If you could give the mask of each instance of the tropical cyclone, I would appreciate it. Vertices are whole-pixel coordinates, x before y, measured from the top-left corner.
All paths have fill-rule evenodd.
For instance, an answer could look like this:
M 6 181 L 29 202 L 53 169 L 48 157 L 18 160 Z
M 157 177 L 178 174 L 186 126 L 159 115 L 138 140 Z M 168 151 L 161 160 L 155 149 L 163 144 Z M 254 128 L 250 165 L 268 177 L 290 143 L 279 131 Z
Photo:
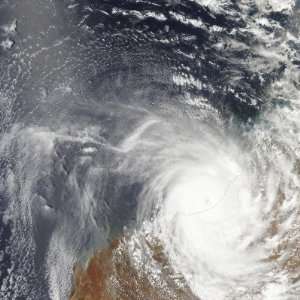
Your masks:
M 297 300 L 300 293 L 300 216 L 299 209 L 300 175 L 299 167 L 300 155 L 300 66 L 299 1 L 287 0 L 162 0 L 158 1 L 110 0 L 95 1 L 81 0 L 52 1 L 48 0 L 3 0 L 0 4 L 0 283 L 0 299 L 63 300 L 72 297 L 76 299 L 94 297 L 105 299 L 174 299 L 229 300 Z

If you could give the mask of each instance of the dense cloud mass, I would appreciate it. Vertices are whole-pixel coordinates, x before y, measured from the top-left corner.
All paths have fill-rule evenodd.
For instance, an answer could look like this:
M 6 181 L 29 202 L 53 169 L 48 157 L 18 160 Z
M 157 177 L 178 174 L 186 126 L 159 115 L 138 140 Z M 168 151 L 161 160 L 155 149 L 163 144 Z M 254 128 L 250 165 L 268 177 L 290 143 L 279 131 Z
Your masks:
M 88 299 L 88 294 L 103 300 L 168 299 L 235 300 L 297 300 L 300 294 L 300 167 L 300 3 L 295 0 L 67 0 L 1 0 L 0 8 L 0 298 L 4 300 L 21 299 L 45 300 Z

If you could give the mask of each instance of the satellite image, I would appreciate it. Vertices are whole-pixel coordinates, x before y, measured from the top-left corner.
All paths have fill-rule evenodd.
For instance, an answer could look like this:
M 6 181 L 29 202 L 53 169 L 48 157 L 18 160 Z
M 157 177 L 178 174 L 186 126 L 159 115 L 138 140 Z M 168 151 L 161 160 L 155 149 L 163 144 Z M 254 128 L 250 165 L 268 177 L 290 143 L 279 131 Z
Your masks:
M 0 0 L 0 300 L 300 300 L 300 0 Z

